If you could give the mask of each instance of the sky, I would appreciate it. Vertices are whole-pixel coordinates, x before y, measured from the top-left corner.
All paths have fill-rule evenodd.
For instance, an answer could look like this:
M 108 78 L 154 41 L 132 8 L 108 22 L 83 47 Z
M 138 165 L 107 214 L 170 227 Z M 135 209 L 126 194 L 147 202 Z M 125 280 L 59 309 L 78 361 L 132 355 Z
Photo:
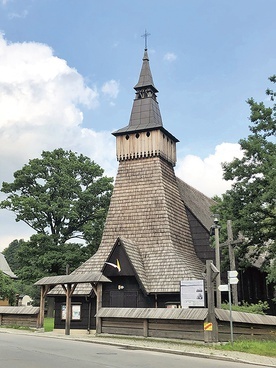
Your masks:
M 276 53 L 275 42 L 275 22 L 276 0 L 239 0 L 234 1 L 218 0 L 141 0 L 137 1 L 121 0 L 0 0 L 0 182 L 13 182 L 13 173 L 34 158 L 40 157 L 43 150 L 50 151 L 60 147 L 89 157 L 105 170 L 105 175 L 115 177 L 118 166 L 115 155 L 115 137 L 110 133 L 128 124 L 134 97 L 134 86 L 138 81 L 145 44 L 142 35 L 148 31 L 148 51 L 154 83 L 159 92 L 157 96 L 164 127 L 180 141 L 177 145 L 177 164 L 175 168 L 176 175 L 208 196 L 220 195 L 231 187 L 231 183 L 223 181 L 221 163 L 242 155 L 238 141 L 248 136 L 250 111 L 246 100 L 251 97 L 258 101 L 266 101 L 265 89 L 269 86 L 268 77 L 275 74 Z M 15 222 L 15 214 L 2 209 L 0 213 L 0 251 L 7 247 L 13 239 L 28 239 L 33 232 L 26 224 Z M 4 195 L 0 193 L 0 200 L 5 199 Z

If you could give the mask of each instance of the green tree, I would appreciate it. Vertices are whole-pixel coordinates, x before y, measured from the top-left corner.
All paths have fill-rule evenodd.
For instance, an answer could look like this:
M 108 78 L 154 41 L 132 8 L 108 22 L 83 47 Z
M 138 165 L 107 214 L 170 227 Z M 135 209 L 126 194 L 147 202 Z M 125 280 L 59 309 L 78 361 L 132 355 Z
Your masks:
M 238 231 L 242 231 L 247 240 L 245 246 L 242 250 L 243 253 L 248 252 L 249 246 L 252 254 L 257 256 L 261 253 L 266 255 L 266 261 L 264 265 L 270 274 L 270 281 L 276 281 L 275 262 L 276 216 L 276 146 L 275 142 L 276 122 L 276 106 L 274 102 L 274 98 L 276 94 L 271 88 L 266 91 L 271 100 L 266 107 L 263 102 L 257 103 L 252 97 L 247 101 L 250 107 L 250 120 L 252 124 L 249 127 L 251 133 L 248 137 L 239 141 L 244 156 L 240 159 L 235 158 L 232 162 L 223 164 L 224 175 L 224 179 L 234 181 L 232 188 L 225 193 L 221 199 L 215 198 L 219 204 L 214 210 L 220 214 L 224 222 L 228 219 L 232 219 L 236 236 Z M 276 83 L 276 76 L 271 76 L 270 81 Z
M 12 183 L 3 182 L 1 191 L 9 195 L 0 204 L 1 208 L 13 211 L 16 215 L 16 221 L 23 221 L 39 234 L 46 235 L 51 235 L 51 241 L 57 245 L 64 244 L 71 239 L 84 239 L 89 245 L 92 253 L 96 250 L 102 233 L 113 187 L 113 178 L 103 176 L 103 169 L 98 165 L 82 154 L 78 156 L 71 151 L 65 151 L 61 149 L 57 149 L 51 152 L 47 151 L 42 151 L 42 158 L 33 159 L 20 170 L 14 172 L 14 179 Z
M 1 270 L 0 272 L 0 298 L 4 299 L 8 299 L 10 304 L 13 305 L 15 304 L 16 298 L 16 288 L 13 280 L 2 272 Z
M 88 258 L 87 247 L 81 244 L 71 243 L 63 243 L 57 246 L 52 236 L 50 235 L 36 234 L 31 236 L 30 240 L 22 243 L 20 245 L 17 252 L 17 256 L 21 263 L 20 267 L 16 271 L 17 277 L 27 285 L 30 285 L 39 279 L 47 275 L 58 275 L 65 274 L 67 265 L 70 266 L 71 271 L 76 268 Z
M 17 270 L 20 269 L 22 263 L 18 256 L 18 251 L 20 247 L 20 245 L 24 243 L 24 241 L 23 239 L 17 240 L 12 241 L 7 248 L 6 248 L 1 252 L 4 254 L 7 261 L 12 271 L 16 274 Z
M 20 287 L 21 288 L 20 293 L 27 292 L 24 289 L 24 284 L 27 289 L 38 279 L 48 275 L 56 275 L 65 274 L 67 266 L 67 264 L 72 272 L 75 269 L 90 256 L 88 247 L 79 243 L 64 243 L 57 246 L 54 242 L 52 235 L 37 234 L 30 236 L 30 240 L 26 241 L 22 240 L 14 240 L 3 252 L 10 266 L 21 282 Z

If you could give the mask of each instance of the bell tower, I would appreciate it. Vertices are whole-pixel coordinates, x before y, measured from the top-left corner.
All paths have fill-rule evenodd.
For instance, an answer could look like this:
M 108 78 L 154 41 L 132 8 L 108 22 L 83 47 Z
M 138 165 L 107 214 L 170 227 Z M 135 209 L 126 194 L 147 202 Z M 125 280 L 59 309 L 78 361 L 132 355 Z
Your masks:
M 101 270 L 109 258 L 113 248 L 119 238 L 124 245 L 127 257 L 132 264 L 139 282 L 147 295 L 151 295 L 157 298 L 156 294 L 162 294 L 163 301 L 171 297 L 169 293 L 179 295 L 180 280 L 193 279 L 201 279 L 203 266 L 195 251 L 186 209 L 180 194 L 174 168 L 176 161 L 176 144 L 178 140 L 164 128 L 156 95 L 158 91 L 154 85 L 149 63 L 147 49 L 145 47 L 142 66 L 138 82 L 134 87 L 135 95 L 128 125 L 112 133 L 116 138 L 116 153 L 119 164 L 114 187 L 100 245 L 97 251 L 80 269 L 84 270 Z M 119 255 L 122 271 L 118 277 L 127 277 L 128 273 L 123 257 Z
M 135 91 L 135 97 L 128 126 L 120 129 L 113 133 L 116 138 L 116 153 L 118 161 L 131 160 L 141 158 L 154 157 L 158 156 L 163 158 L 174 166 L 176 163 L 176 145 L 178 139 L 164 129 L 157 99 L 157 95 L 158 91 L 154 85 L 149 63 L 147 48 L 144 51 L 143 61 L 138 83 L 134 87 Z

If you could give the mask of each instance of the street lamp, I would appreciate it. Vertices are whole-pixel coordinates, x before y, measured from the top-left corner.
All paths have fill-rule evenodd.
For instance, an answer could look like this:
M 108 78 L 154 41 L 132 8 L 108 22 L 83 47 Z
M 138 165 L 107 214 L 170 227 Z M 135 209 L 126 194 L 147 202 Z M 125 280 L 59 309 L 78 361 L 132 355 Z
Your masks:
M 219 215 L 217 214 L 213 214 L 214 222 L 214 226 L 213 224 L 210 231 L 210 235 L 215 235 L 215 263 L 216 267 L 219 271 L 218 275 L 216 277 L 216 292 L 217 308 L 221 308 L 221 293 L 218 289 L 221 283 L 220 268 L 220 254 L 219 235 L 219 228 L 220 230 L 219 221 Z

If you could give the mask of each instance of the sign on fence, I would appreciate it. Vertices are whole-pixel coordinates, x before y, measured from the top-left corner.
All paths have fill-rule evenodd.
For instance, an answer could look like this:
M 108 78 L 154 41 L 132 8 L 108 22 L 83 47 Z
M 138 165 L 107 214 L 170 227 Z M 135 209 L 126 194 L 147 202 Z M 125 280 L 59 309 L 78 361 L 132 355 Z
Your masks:
M 202 280 L 182 280 L 180 286 L 181 306 L 182 308 L 197 307 L 205 307 L 205 300 L 204 285 L 204 281 Z

